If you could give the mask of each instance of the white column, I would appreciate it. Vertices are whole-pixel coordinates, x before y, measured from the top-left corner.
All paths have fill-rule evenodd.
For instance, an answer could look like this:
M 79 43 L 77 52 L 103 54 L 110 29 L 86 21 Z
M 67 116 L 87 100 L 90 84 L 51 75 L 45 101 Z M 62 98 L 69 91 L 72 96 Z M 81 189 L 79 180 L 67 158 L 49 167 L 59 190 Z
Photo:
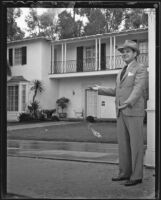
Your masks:
M 52 52 L 53 48 L 52 47 L 52 42 L 51 44 L 51 67 L 50 71 L 51 75 L 53 72 L 53 68 L 52 57 L 53 59 Z
M 66 74 L 66 52 L 67 44 L 66 43 L 64 44 L 65 46 L 64 45 L 65 50 L 64 55 L 65 53 L 64 58 L 64 71 Z
M 64 46 L 62 42 L 62 62 L 61 67 L 62 67 L 61 71 L 63 74 L 64 70 L 64 50 L 63 46 Z
M 147 149 L 146 151 L 144 163 L 145 165 L 155 167 L 155 68 L 156 61 L 155 57 L 156 53 L 155 48 L 156 48 L 155 39 L 156 41 L 155 34 L 156 32 L 155 9 L 148 9 L 148 38 L 149 44 L 148 48 L 149 54 L 149 65 L 148 69 L 149 73 L 149 99 L 147 103 Z M 160 134 L 161 133 L 156 133 L 156 134 Z
M 97 54 L 98 51 L 97 46 L 97 37 L 95 40 L 95 71 L 97 71 L 97 61 L 98 63 Z
M 99 38 L 99 71 L 101 68 L 101 38 Z
M 115 36 L 112 38 L 114 38 L 113 49 L 113 60 L 114 66 L 113 67 L 115 70 L 115 52 L 116 40 Z
M 112 69 L 112 37 L 110 35 L 110 69 Z
M 55 68 L 54 63 L 54 58 L 55 60 L 54 55 L 54 45 L 52 45 L 52 59 L 51 57 L 52 61 L 52 73 L 54 73 L 54 66 Z

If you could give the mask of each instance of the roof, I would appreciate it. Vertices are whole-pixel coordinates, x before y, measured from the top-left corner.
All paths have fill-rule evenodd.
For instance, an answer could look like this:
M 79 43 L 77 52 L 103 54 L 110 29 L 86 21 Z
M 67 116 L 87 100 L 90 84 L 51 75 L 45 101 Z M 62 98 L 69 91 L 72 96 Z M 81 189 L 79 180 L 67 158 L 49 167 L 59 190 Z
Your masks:
M 8 41 L 7 44 L 19 43 L 24 42 L 29 42 L 27 41 L 31 42 L 29 41 L 43 40 L 50 41 L 52 40 L 46 37 L 34 37 L 32 38 L 25 38 L 20 40 Z
M 80 40 L 92 39 L 99 38 L 103 38 L 112 36 L 116 36 L 117 34 L 117 36 L 132 34 L 139 33 L 143 33 L 148 31 L 148 30 L 147 26 L 146 28 L 132 29 L 130 30 L 118 31 L 107 33 L 92 35 L 79 37 L 64 39 L 55 41 L 53 40 L 51 41 L 55 44 L 56 44 L 64 42 L 67 42 L 76 41 L 76 42 Z
M 8 83 L 13 83 L 26 82 L 30 82 L 23 77 L 24 76 L 13 76 L 13 78 L 12 76 L 10 80 L 8 80 Z

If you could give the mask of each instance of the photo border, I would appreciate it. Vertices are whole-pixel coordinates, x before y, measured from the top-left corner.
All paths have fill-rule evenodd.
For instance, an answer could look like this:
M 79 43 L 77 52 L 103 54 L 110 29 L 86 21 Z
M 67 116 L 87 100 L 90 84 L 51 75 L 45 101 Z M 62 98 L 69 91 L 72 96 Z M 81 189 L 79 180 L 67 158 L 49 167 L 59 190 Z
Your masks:
M 156 107 L 155 114 L 156 118 L 155 129 L 155 141 L 156 147 L 155 145 L 156 150 L 155 155 L 156 159 L 155 168 L 156 173 L 155 176 L 155 195 L 156 199 L 160 199 L 160 132 L 161 134 L 160 125 L 160 112 L 161 114 L 160 105 L 161 101 L 160 96 L 160 92 L 161 60 L 161 5 L 160 1 L 125 1 L 127 0 L 121 1 L 33 1 L 2 1 L 0 7 L 0 36 L 1 40 L 0 45 L 0 162 L 0 168 L 1 172 L 0 175 L 0 191 L 1 199 L 7 199 L 7 119 L 6 104 L 7 98 L 6 94 L 7 78 L 7 71 L 5 66 L 7 66 L 7 54 L 6 50 L 7 46 L 7 41 L 6 37 L 7 33 L 7 29 L 6 25 L 7 19 L 7 8 L 12 7 L 19 7 L 50 8 L 61 8 L 66 7 L 64 8 L 79 7 L 92 7 L 125 8 L 125 7 L 130 8 L 156 8 L 156 70 L 156 78 L 155 82 L 156 96 Z

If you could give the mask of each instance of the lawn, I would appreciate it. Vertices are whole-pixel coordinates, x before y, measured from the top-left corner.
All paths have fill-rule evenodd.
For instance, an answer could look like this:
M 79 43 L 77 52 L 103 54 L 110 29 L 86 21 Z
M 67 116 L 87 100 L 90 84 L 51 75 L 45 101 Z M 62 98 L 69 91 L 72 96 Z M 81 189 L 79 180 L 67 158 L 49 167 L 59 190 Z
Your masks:
M 92 142 L 113 143 L 117 143 L 116 127 L 116 123 L 112 122 L 99 122 L 91 123 L 91 127 L 95 129 L 97 131 L 103 136 L 99 138 L 93 135 L 92 131 L 88 128 L 89 123 L 85 122 L 79 122 L 81 123 L 54 126 L 50 126 L 41 128 L 35 128 L 16 130 L 8 131 L 7 133 L 7 137 L 8 139 L 27 140 L 33 140 L 54 141 L 75 142 Z M 146 145 L 146 127 L 144 127 L 144 142 Z

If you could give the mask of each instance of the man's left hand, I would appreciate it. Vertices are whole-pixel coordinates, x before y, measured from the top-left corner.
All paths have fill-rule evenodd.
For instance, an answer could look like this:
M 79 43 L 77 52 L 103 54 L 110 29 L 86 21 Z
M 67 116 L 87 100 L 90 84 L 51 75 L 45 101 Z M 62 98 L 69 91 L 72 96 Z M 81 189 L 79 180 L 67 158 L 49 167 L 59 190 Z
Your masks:
M 127 103 L 123 103 L 122 105 L 118 106 L 118 109 L 123 109 L 127 107 L 131 108 L 132 107 L 131 104 Z
M 127 104 L 123 104 L 119 106 L 118 105 L 118 109 L 120 109 L 120 110 L 125 108 L 129 105 Z

